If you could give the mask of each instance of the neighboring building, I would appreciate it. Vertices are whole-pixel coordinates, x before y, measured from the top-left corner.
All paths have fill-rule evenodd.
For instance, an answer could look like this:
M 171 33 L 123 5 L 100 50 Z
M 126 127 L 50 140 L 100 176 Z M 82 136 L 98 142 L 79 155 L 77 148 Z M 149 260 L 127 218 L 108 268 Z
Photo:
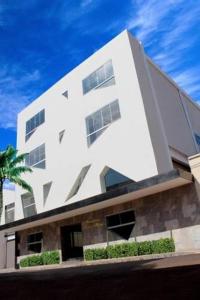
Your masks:
M 141 44 L 126 30 L 78 66 L 22 111 L 18 116 L 17 147 L 22 153 L 28 153 L 25 163 L 33 168 L 34 172 L 23 177 L 33 188 L 33 196 L 16 187 L 16 203 L 6 203 L 6 221 L 12 220 L 15 215 L 15 222 L 3 224 L 0 228 L 2 253 L 0 257 L 0 266 L 4 267 L 6 257 L 8 266 L 8 247 L 10 239 L 17 249 L 9 252 L 9 257 L 18 257 L 47 250 L 61 249 L 62 260 L 83 256 L 83 248 L 102 247 L 110 243 L 121 241 L 144 240 L 174 236 L 177 251 L 200 249 L 200 205 L 188 162 L 188 157 L 195 155 L 200 151 L 200 107 L 148 58 L 144 53 Z

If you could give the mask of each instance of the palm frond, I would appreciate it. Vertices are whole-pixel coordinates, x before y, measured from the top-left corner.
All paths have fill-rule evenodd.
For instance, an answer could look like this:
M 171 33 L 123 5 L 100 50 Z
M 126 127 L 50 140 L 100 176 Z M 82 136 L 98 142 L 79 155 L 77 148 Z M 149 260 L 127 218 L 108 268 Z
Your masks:
M 10 166 L 11 168 L 17 165 L 18 164 L 23 163 L 25 160 L 27 153 L 22 153 L 24 154 L 21 154 L 15 157 L 14 158 L 10 163 Z
M 32 187 L 22 179 L 18 177 L 14 177 L 14 175 L 10 180 L 10 182 L 12 182 L 20 186 L 24 189 L 31 193 L 33 192 Z
M 27 172 L 31 173 L 32 171 L 32 169 L 26 166 L 20 166 L 18 167 L 8 168 L 7 173 L 6 171 L 7 175 L 7 178 L 10 180 L 13 176 L 15 177 L 19 176 L 24 173 L 29 173 Z

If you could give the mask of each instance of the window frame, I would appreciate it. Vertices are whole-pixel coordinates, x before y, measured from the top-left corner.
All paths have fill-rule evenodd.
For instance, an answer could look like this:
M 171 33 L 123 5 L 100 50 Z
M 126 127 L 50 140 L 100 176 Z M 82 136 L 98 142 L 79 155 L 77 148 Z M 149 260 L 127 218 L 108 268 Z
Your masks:
M 129 225 L 134 225 L 136 223 L 135 210 L 134 211 L 131 207 L 130 209 L 121 211 L 117 213 L 116 212 L 105 216 L 105 221 L 107 230 L 112 230 L 112 229 L 121 227 Z M 134 218 L 135 220 L 131 222 L 119 224 L 120 225 L 108 226 L 107 222 L 107 218 L 115 215 L 119 215 L 127 212 L 133 212 Z
M 43 232 L 41 231 L 36 231 L 38 232 L 31 233 L 27 235 L 26 246 L 27 244 L 27 251 L 29 251 L 35 253 L 41 253 L 43 248 Z M 40 232 L 42 236 L 40 241 L 30 242 L 28 242 L 28 238 L 33 235 L 40 234 Z M 37 245 L 35 244 L 41 244 L 41 251 L 39 252 L 34 251 L 29 249 L 29 246 L 33 245 Z
M 21 196 L 22 206 L 23 210 L 24 218 L 27 218 L 37 214 L 37 212 L 35 200 L 34 196 L 31 194 L 23 194 Z M 28 208 L 32 206 L 34 206 L 35 210 L 35 213 L 31 215 L 28 215 L 28 217 L 25 213 L 25 212 L 27 209 Z M 24 205 L 24 200 L 28 199 L 27 198 L 32 198 L 33 199 L 33 203 L 29 204 L 25 206 Z M 27 196 L 26 195 L 29 197 L 25 198 L 25 199 L 23 198 Z
M 13 222 L 14 222 L 15 218 L 15 202 L 11 202 L 13 203 L 10 203 L 6 205 L 5 206 L 5 224 L 7 224 Z M 11 213 L 13 210 L 13 220 L 9 221 L 6 221 L 10 218 L 8 218 L 8 214 L 11 210 Z M 12 207 L 7 209 L 8 205 L 9 207 L 10 205 L 14 205 Z
M 43 109 L 40 111 L 32 117 L 27 121 L 26 122 L 25 137 L 25 141 L 29 141 L 28 140 L 30 137 L 35 131 L 38 127 L 45 123 L 45 109 Z M 43 114 L 42 123 L 41 120 L 40 121 L 39 124 L 29 131 L 27 133 L 27 125 L 30 121 L 31 123 L 31 120 L 35 120 L 42 112 Z M 39 116 L 39 120 L 40 118 Z
M 96 111 L 92 113 L 85 118 L 86 127 L 87 139 L 87 143 L 89 147 L 96 139 L 95 140 L 91 142 L 90 136 L 95 135 L 93 134 L 99 133 L 104 130 L 116 121 L 118 121 L 121 117 L 121 113 L 119 103 L 119 99 L 115 99 L 115 100 L 105 105 Z M 102 127 L 89 133 L 87 133 L 91 130 L 89 130 L 88 121 L 90 119 L 92 119 L 93 123 L 92 126 L 95 130 L 94 125 L 94 118 L 93 116 L 98 113 L 100 113 L 101 117 L 101 124 L 103 125 Z M 109 114 L 110 122 L 105 125 L 104 126 L 104 121 L 103 110 L 107 107 L 109 107 Z M 114 119 L 114 114 L 112 110 L 112 105 L 116 102 L 118 106 L 118 110 L 119 114 L 117 118 L 116 119 L 116 115 Z
M 46 147 L 44 142 L 43 144 L 42 144 L 39 146 L 30 151 L 27 155 L 25 159 L 25 165 L 30 167 L 34 167 L 42 169 L 45 169 L 46 167 Z M 30 155 L 34 155 L 33 156 L 35 155 L 32 153 L 36 152 L 36 150 L 42 147 L 44 146 L 44 158 L 40 160 L 33 164 L 30 164 Z M 36 167 L 40 164 L 43 163 L 44 161 L 44 168 Z M 28 156 L 28 160 L 27 158 Z
M 83 95 L 85 95 L 91 91 L 97 89 L 102 85 L 103 85 L 110 80 L 114 78 L 115 78 L 113 66 L 112 59 L 110 59 L 108 60 L 94 71 L 87 76 L 82 80 L 82 85 Z M 105 74 L 106 74 L 106 66 L 110 63 L 112 67 L 112 75 L 108 77 L 104 80 L 99 83 L 93 87 L 85 91 L 84 84 L 86 81 L 87 80 L 93 76 L 94 76 L 97 78 L 94 80 L 99 81 L 98 76 L 98 71 L 99 73 L 101 69 L 103 69 Z M 105 76 L 106 78 L 106 75 Z

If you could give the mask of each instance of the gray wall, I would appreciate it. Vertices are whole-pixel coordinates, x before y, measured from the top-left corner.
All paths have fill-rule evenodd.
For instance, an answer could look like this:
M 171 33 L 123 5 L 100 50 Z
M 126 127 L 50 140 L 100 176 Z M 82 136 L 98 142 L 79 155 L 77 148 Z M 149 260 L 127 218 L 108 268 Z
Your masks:
M 195 146 L 192 135 L 183 107 L 179 93 L 178 88 L 169 80 L 153 65 L 148 61 L 148 64 L 159 106 L 169 146 L 170 146 L 180 151 L 188 156 L 195 154 L 196 152 Z M 190 103 L 189 106 L 191 111 L 192 123 L 194 124 L 199 123 L 200 117 L 200 111 L 198 110 L 191 109 L 192 105 Z

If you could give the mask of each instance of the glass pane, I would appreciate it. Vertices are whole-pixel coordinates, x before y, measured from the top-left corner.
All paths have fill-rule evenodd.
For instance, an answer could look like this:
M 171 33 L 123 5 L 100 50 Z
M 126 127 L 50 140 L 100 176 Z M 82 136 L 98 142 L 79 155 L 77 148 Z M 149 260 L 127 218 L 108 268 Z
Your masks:
M 40 253 L 41 251 L 42 246 L 41 241 L 40 243 L 32 244 L 28 245 L 28 251 L 30 251 L 36 253 Z
M 31 130 L 31 126 L 30 121 L 27 121 L 26 124 L 26 134 L 28 134 Z
M 40 114 L 38 113 L 35 117 L 35 127 L 38 127 L 40 124 Z
M 27 217 L 32 216 L 36 214 L 36 210 L 35 205 L 35 204 L 28 207 L 24 208 L 24 217 Z
M 112 119 L 114 121 L 120 118 L 121 117 L 120 113 L 118 100 L 115 101 L 110 104 Z
M 128 212 L 121 213 L 120 216 L 120 220 L 121 224 L 130 223 L 130 222 L 134 222 L 135 220 L 134 212 L 132 211 L 126 211 Z
M 105 81 L 106 79 L 106 77 L 104 67 L 102 67 L 96 72 L 97 84 L 98 85 Z
M 109 169 L 105 175 L 104 177 L 105 181 L 106 188 L 117 184 L 125 182 L 130 180 L 131 179 L 127 177 L 116 171 L 112 169 Z
M 94 128 L 93 119 L 91 116 L 86 118 L 86 122 L 87 134 L 90 134 L 95 131 Z
M 114 74 L 113 70 L 112 61 L 111 60 L 105 64 L 105 68 L 106 78 L 107 79 L 113 76 Z
M 110 227 L 120 225 L 120 221 L 119 214 L 115 214 L 117 215 L 108 216 L 107 219 L 107 226 Z
M 110 106 L 108 105 L 103 108 L 102 109 L 103 124 L 103 126 L 105 126 L 111 123 L 111 117 Z
M 14 221 L 14 209 L 13 209 L 9 211 L 5 211 L 5 223 L 9 223 Z
M 87 77 L 86 79 L 85 79 L 82 81 L 83 91 L 84 94 L 88 92 L 90 89 L 90 79 L 89 81 Z
M 94 129 L 95 131 L 103 127 L 102 120 L 102 118 L 101 111 L 97 111 L 97 112 L 93 114 L 94 125 Z
M 34 203 L 35 201 L 34 202 L 34 197 L 32 195 L 28 196 L 23 196 L 22 194 L 22 200 L 24 208 L 25 207 Z
M 43 161 L 38 163 L 34 165 L 34 168 L 38 168 L 45 169 L 46 167 L 46 163 L 44 159 Z
M 44 123 L 45 119 L 45 112 L 43 109 L 40 113 L 40 119 L 39 117 L 40 121 L 40 124 Z

